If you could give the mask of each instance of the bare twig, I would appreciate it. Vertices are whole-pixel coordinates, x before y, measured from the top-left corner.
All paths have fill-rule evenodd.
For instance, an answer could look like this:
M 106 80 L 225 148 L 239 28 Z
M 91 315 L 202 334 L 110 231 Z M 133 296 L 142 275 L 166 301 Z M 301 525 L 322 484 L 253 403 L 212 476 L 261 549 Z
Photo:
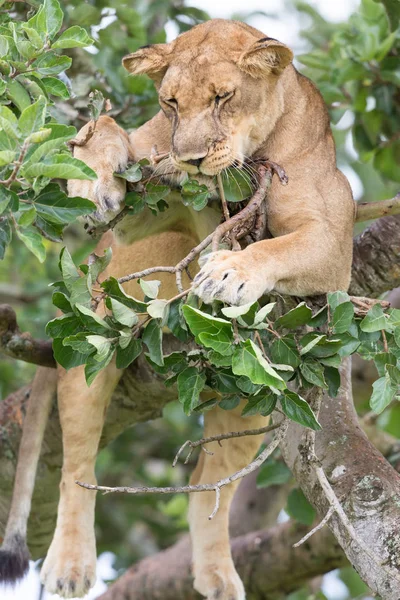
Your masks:
M 172 466 L 175 467 L 181 454 L 186 447 L 190 448 L 184 464 L 187 464 L 194 449 L 205 444 L 213 442 L 220 442 L 223 440 L 247 436 L 260 435 L 270 432 L 280 427 L 280 424 L 273 424 L 261 428 L 245 430 L 216 435 L 206 438 L 202 438 L 194 442 L 187 440 L 180 448 L 177 453 L 173 462 Z M 209 450 L 207 453 L 212 454 Z
M 357 203 L 356 219 L 355 217 L 356 222 L 361 222 L 376 219 L 380 217 L 400 214 L 400 191 L 394 198 L 381 201 L 365 203 Z
M 89 122 L 89 126 L 84 137 L 80 138 L 76 138 L 69 140 L 68 145 L 70 146 L 71 150 L 76 146 L 81 147 L 85 146 L 93 136 L 96 128 L 97 122 L 96 120 Z
M 328 511 L 326 515 L 317 526 L 316 526 L 302 538 L 292 546 L 296 548 L 300 546 L 304 543 L 313 535 L 318 531 L 324 527 L 328 522 L 335 511 L 335 507 L 331 506 Z
M 216 494 L 216 501 L 214 509 L 208 519 L 212 519 L 215 515 L 218 509 L 221 488 L 248 475 L 262 465 L 277 447 L 286 434 L 288 423 L 288 419 L 284 418 L 279 425 L 279 428 L 273 441 L 250 463 L 247 466 L 233 474 L 214 483 L 208 484 L 190 485 L 175 487 L 114 487 L 100 486 L 77 481 L 75 483 L 80 486 L 90 490 L 95 490 L 103 492 L 104 494 L 111 493 L 145 494 L 152 493 L 168 494 L 175 493 L 193 493 L 214 491 Z

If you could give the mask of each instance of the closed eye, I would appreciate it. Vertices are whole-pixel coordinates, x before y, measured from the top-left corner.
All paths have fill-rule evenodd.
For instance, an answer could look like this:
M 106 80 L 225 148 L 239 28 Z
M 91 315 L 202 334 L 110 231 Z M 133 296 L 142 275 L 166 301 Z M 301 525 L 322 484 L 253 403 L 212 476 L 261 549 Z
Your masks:
M 178 102 L 175 98 L 171 97 L 172 98 L 160 98 L 162 102 L 163 102 L 169 106 L 170 106 L 175 109 L 179 108 L 178 107 Z
M 215 102 L 216 106 L 218 106 L 229 99 L 234 95 L 234 91 L 229 91 L 231 92 L 226 92 L 219 94 L 215 96 Z

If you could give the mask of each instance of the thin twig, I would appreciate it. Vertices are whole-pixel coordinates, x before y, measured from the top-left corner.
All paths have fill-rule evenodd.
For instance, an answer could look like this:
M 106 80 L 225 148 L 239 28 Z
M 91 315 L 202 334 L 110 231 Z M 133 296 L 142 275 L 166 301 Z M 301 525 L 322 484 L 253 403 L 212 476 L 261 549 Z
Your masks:
M 75 481 L 76 484 L 86 489 L 100 491 L 105 494 L 110 493 L 126 493 L 131 494 L 154 493 L 160 494 L 183 493 L 193 493 L 214 491 L 216 494 L 216 501 L 214 509 L 208 519 L 212 519 L 217 512 L 221 488 L 250 474 L 262 465 L 278 446 L 286 433 L 288 425 L 288 419 L 284 418 L 279 425 L 279 428 L 274 439 L 252 462 L 242 469 L 229 476 L 214 483 L 208 484 L 190 485 L 175 487 L 113 487 L 101 486 Z
M 202 438 L 194 442 L 190 440 L 188 440 L 182 445 L 178 451 L 172 464 L 173 467 L 175 467 L 181 454 L 185 448 L 189 446 L 190 448 L 189 452 L 185 460 L 184 464 L 187 464 L 194 449 L 205 444 L 213 442 L 220 442 L 223 440 L 247 436 L 260 435 L 270 432 L 280 427 L 280 424 L 274 424 L 256 429 L 251 429 L 227 433 L 225 434 L 220 434 L 206 438 Z M 207 452 L 212 455 L 214 453 L 209 451 Z
M 324 527 L 328 522 L 334 513 L 335 511 L 335 507 L 331 505 L 326 515 L 317 526 L 316 526 L 302 538 L 297 542 L 293 544 L 293 548 L 296 548 L 300 546 L 304 543 L 313 535 L 318 531 Z

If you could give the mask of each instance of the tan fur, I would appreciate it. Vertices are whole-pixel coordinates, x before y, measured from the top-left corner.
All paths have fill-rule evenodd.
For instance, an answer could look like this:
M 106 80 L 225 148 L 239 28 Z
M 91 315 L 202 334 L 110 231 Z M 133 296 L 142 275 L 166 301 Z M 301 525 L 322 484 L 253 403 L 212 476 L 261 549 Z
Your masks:
M 215 252 L 195 278 L 194 291 L 207 302 L 217 298 L 235 305 L 252 301 L 271 289 L 290 294 L 303 295 L 348 288 L 352 247 L 353 203 L 348 182 L 336 167 L 335 150 L 327 112 L 317 88 L 291 66 L 292 51 L 283 44 L 242 23 L 213 19 L 178 37 L 173 43 L 146 47 L 124 59 L 124 65 L 133 73 L 146 73 L 155 80 L 163 111 L 128 137 L 108 116 L 100 119 L 93 137 L 86 146 L 76 148 L 75 155 L 98 171 L 97 182 L 70 181 L 69 194 L 92 198 L 99 207 L 93 221 L 108 221 L 122 206 L 125 190 L 123 181 L 113 177 L 113 171 L 125 168 L 129 159 L 149 158 L 155 145 L 159 153 L 170 152 L 172 157 L 159 165 L 159 173 L 174 171 L 178 181 L 184 172 L 210 185 L 210 177 L 235 163 L 242 164 L 246 157 L 268 158 L 282 165 L 290 178 L 287 188 L 274 179 L 268 200 L 268 223 L 274 238 L 257 242 L 241 252 Z M 74 485 L 75 478 L 94 482 L 94 465 L 106 407 L 120 374 L 111 363 L 88 390 L 80 368 L 61 375 L 58 391 L 65 453 L 57 529 L 41 574 L 47 590 L 67 597 L 83 595 L 93 583 L 95 566 L 95 545 L 93 531 L 94 495 Z M 213 206 L 195 215 L 175 198 L 166 214 L 155 218 L 144 214 L 122 221 L 113 235 L 109 232 L 101 245 L 113 245 L 113 259 L 105 275 L 119 276 L 153 265 L 173 265 L 219 223 L 220 211 Z M 215 499 L 209 494 L 191 495 L 189 517 L 193 543 L 195 588 L 209 599 L 244 600 L 245 594 L 231 558 L 228 534 L 228 513 L 235 486 L 224 488 L 219 514 L 211 521 L 207 520 Z M 216 447 L 214 457 L 202 454 L 192 481 L 208 483 L 237 470 L 252 459 L 261 440 L 254 438 L 240 438 Z M 224 412 L 217 408 L 205 414 L 205 435 L 265 425 L 263 417 L 242 418 L 238 412 Z M 173 278 L 162 274 L 162 298 L 176 294 Z M 128 292 L 138 295 L 138 285 L 131 281 Z M 79 134 L 84 137 L 87 126 Z

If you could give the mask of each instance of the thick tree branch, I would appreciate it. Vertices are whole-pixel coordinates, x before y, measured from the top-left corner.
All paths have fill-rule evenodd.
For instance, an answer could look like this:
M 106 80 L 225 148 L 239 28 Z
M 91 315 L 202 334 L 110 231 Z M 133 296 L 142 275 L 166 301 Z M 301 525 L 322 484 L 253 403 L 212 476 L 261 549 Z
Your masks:
M 302 452 L 305 448 L 302 428 L 291 422 L 289 431 L 281 445 L 286 462 L 293 472 L 304 493 L 323 518 L 333 503 L 327 492 L 327 485 L 339 500 L 345 516 L 335 513 L 330 519 L 328 524 L 351 562 L 369 587 L 387 600 L 397 600 L 400 596 L 400 544 L 398 540 L 398 524 L 400 520 L 400 509 L 397 500 L 400 494 L 400 477 L 370 442 L 360 428 L 352 401 L 351 384 L 351 362 L 346 358 L 342 368 L 342 383 L 340 396 L 334 400 L 324 395 L 320 413 L 321 430 L 315 434 L 315 453 L 320 462 L 317 469 L 313 469 L 302 458 Z M 318 468 L 324 473 L 324 480 Z
M 29 332 L 22 333 L 18 327 L 15 312 L 11 306 L 6 304 L 0 304 L 0 351 L 10 357 L 38 365 L 48 367 L 55 367 L 56 365 L 53 355 L 52 346 L 51 342 L 47 340 L 34 340 Z
M 350 287 L 350 293 L 357 296 L 377 297 L 383 293 L 400 286 L 400 215 L 381 218 L 373 223 L 361 234 L 354 240 L 354 249 L 352 275 L 352 279 Z
M 304 545 L 296 549 L 292 546 L 305 534 L 307 527 L 289 522 L 270 529 L 253 532 L 233 539 L 232 548 L 235 564 L 246 588 L 247 596 L 253 600 L 275 600 L 296 589 L 304 582 L 313 577 L 344 565 L 345 561 L 341 549 L 326 529 L 319 532 Z M 101 596 L 99 600 L 141 600 L 145 599 L 180 600 L 197 600 L 201 597 L 193 590 L 193 581 L 190 570 L 191 554 L 189 541 L 185 539 L 174 546 L 133 566 Z

